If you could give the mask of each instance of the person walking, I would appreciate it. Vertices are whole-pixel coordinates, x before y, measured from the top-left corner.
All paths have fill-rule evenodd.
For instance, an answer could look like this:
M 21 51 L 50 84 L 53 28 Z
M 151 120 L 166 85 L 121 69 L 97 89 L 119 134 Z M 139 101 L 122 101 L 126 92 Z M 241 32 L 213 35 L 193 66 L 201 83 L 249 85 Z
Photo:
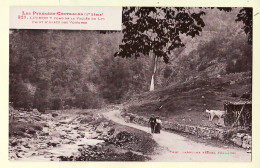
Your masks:
M 162 127 L 162 121 L 161 121 L 159 116 L 157 116 L 156 119 L 155 125 L 155 129 L 154 133 L 156 133 L 160 134 L 160 131 Z
M 156 121 L 155 115 L 154 117 L 153 113 L 148 122 L 148 124 L 149 124 L 151 129 L 151 133 L 154 133 Z

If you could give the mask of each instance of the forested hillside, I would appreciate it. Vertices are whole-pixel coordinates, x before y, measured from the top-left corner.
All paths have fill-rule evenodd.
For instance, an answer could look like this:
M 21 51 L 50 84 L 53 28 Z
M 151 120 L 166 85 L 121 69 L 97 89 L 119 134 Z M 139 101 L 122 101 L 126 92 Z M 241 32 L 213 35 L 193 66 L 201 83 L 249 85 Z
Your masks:
M 193 38 L 182 35 L 182 38 L 185 46 L 177 49 L 173 52 L 169 64 L 165 64 L 159 61 L 160 67 L 158 74 L 160 76 L 157 82 L 167 86 L 172 83 L 187 81 L 198 78 L 215 77 L 218 75 L 223 75 L 231 73 L 252 71 L 252 46 L 248 42 L 248 37 L 242 29 L 243 25 L 242 23 L 235 21 L 239 9 L 234 9 L 230 12 L 226 12 L 215 9 L 206 9 L 206 14 L 202 17 L 205 23 L 205 26 L 200 35 Z
M 128 58 L 114 57 L 114 55 L 119 49 L 119 45 L 122 44 L 123 32 L 92 31 L 46 30 L 10 30 L 10 66 L 9 73 L 10 81 L 9 85 L 10 93 L 10 102 L 16 108 L 24 108 L 29 109 L 36 108 L 43 113 L 46 109 L 83 108 L 99 108 L 108 103 L 119 103 L 130 98 L 133 94 L 148 91 L 151 79 L 153 67 L 153 62 L 152 57 Z M 198 78 L 214 77 L 231 73 L 252 71 L 252 47 L 248 42 L 248 37 L 242 29 L 243 24 L 235 21 L 238 9 L 227 12 L 216 9 L 205 9 L 205 15 L 202 17 L 205 23 L 201 33 L 197 36 L 193 38 L 182 35 L 181 38 L 185 46 L 174 49 L 170 54 L 169 63 L 166 65 L 161 57 L 158 60 L 155 82 L 155 87 L 160 88 Z
M 100 107 L 105 103 L 116 102 L 122 99 L 131 91 L 145 90 L 149 76 L 149 71 L 146 70 L 149 65 L 149 61 L 130 59 L 127 62 L 121 58 L 114 58 L 113 54 L 117 51 L 122 35 L 118 32 L 105 34 L 101 32 L 93 31 L 65 31 L 43 30 L 10 30 L 10 102 L 13 102 L 14 107 L 37 108 L 43 111 L 46 109 L 51 109 L 70 108 L 74 107 L 79 108 L 96 108 Z

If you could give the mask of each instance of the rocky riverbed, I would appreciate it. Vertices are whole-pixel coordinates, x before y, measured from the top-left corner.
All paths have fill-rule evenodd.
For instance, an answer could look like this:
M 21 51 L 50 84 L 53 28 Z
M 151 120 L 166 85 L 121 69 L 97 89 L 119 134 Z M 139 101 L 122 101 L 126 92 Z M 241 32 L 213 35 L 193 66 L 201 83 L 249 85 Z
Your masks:
M 9 160 L 35 160 L 58 161 L 84 161 L 88 160 L 99 161 L 140 161 L 149 160 L 149 155 L 154 151 L 153 147 L 156 147 L 156 143 L 152 140 L 150 135 L 137 130 L 116 124 L 111 121 L 107 120 L 99 113 L 67 111 L 52 111 L 45 114 L 41 114 L 35 110 L 31 112 L 19 111 L 10 108 L 9 141 Z

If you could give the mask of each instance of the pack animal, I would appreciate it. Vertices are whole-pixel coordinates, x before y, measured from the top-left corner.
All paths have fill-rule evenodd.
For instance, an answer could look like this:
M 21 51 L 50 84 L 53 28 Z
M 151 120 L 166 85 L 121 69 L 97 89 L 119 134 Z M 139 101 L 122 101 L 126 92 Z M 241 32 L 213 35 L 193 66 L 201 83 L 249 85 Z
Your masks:
M 206 113 L 208 113 L 209 117 L 209 121 L 212 121 L 215 116 L 216 116 L 220 119 L 225 113 L 225 111 L 217 110 L 207 110 L 206 108 Z

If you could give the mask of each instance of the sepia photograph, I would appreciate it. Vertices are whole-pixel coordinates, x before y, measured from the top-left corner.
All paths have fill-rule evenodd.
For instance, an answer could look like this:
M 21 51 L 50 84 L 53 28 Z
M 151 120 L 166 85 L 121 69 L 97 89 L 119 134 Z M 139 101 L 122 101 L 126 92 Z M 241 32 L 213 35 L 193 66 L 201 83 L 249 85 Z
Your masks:
M 245 7 L 122 7 L 121 30 L 48 29 L 42 28 L 34 29 L 14 27 L 9 28 L 9 137 L 8 155 L 9 161 L 122 161 L 157 162 L 251 162 L 252 148 L 252 80 L 253 8 Z M 56 16 L 59 21 L 49 23 L 54 27 L 59 23 L 65 23 L 62 18 L 72 15 L 79 20 L 66 23 L 83 25 L 87 24 L 95 17 L 100 22 L 106 20 L 102 13 L 55 13 L 24 12 L 20 19 L 47 19 Z

